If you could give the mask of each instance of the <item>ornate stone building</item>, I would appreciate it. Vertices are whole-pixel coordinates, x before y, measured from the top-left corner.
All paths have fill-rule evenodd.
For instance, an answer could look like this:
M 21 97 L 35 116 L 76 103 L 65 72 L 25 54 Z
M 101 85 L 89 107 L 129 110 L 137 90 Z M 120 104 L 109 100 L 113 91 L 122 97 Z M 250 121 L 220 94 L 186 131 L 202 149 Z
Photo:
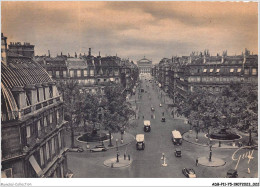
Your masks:
M 67 167 L 67 162 L 66 153 L 67 149 L 64 140 L 65 126 L 67 122 L 63 119 L 63 101 L 57 90 L 55 83 L 48 74 L 44 68 L 37 63 L 30 57 L 11 52 L 6 49 L 7 53 L 7 61 L 3 60 L 1 62 L 1 150 L 2 158 L 1 163 L 2 167 L 1 172 L 2 177 L 28 178 L 43 177 L 68 177 L 72 176 Z
M 139 68 L 139 73 L 140 75 L 145 74 L 149 74 L 149 75 L 151 74 L 152 62 L 152 61 L 144 57 L 144 58 L 139 60 L 138 62 L 137 60 L 138 70 Z

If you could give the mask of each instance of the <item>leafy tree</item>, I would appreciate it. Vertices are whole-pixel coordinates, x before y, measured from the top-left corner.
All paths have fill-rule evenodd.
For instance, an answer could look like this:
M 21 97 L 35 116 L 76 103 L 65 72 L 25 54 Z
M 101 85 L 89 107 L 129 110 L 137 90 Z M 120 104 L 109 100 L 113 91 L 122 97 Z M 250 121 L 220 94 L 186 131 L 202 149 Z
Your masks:
M 124 128 L 132 127 L 130 123 L 128 123 L 130 118 L 131 117 L 135 115 L 135 113 L 131 108 L 131 107 L 130 103 L 126 102 L 126 96 L 123 92 L 123 87 L 120 85 L 112 85 L 114 86 L 109 86 L 105 87 L 105 99 L 103 104 L 103 108 L 105 112 L 104 117 L 103 124 L 105 128 L 105 129 L 109 131 L 110 139 L 110 146 L 112 146 L 111 139 L 111 134 L 114 133 L 118 132 Z
M 83 107 L 84 102 L 83 101 L 82 95 L 80 92 L 80 90 L 77 81 L 71 80 L 70 80 L 63 82 L 61 81 L 57 83 L 57 87 L 58 89 L 61 93 L 63 97 L 64 103 L 64 116 L 65 120 L 69 122 L 69 125 L 71 133 L 71 147 L 74 147 L 74 134 L 75 128 L 80 124 L 84 112 Z

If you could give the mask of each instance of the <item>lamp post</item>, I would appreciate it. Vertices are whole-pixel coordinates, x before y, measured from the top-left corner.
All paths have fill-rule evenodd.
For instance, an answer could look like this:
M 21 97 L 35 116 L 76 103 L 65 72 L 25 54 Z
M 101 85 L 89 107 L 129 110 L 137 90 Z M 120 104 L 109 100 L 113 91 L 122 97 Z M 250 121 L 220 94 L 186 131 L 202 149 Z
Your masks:
M 116 148 L 118 152 L 118 139 L 116 139 Z

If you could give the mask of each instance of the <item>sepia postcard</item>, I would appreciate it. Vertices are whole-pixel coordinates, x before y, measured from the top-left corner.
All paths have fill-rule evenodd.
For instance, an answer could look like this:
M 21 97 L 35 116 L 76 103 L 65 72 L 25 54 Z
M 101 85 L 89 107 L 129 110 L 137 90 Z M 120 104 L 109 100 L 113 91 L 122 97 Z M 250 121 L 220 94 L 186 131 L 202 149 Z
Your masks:
M 259 186 L 258 155 L 258 2 L 198 1 L 1 1 L 1 186 Z

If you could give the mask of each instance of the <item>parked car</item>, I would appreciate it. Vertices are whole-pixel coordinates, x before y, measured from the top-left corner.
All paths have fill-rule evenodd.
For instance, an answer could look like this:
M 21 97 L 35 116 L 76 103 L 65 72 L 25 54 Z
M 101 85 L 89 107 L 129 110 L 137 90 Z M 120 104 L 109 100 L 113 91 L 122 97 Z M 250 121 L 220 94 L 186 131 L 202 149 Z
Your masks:
M 196 178 L 196 175 L 194 170 L 192 169 L 190 169 L 184 168 L 182 171 L 184 175 L 188 178 Z
M 69 148 L 69 152 L 83 152 L 84 150 L 82 147 L 76 146 L 77 147 Z
M 95 147 L 90 149 L 90 152 L 100 152 L 107 151 L 107 148 L 105 146 L 101 145 L 99 145 L 95 146 Z
M 165 122 L 166 121 L 165 117 L 162 117 L 161 122 Z
M 162 107 L 162 104 L 160 102 L 159 106 Z
M 226 178 L 237 178 L 238 176 L 237 170 L 231 169 L 229 169 L 227 173 Z
M 151 107 L 151 111 L 155 111 L 154 107 Z

